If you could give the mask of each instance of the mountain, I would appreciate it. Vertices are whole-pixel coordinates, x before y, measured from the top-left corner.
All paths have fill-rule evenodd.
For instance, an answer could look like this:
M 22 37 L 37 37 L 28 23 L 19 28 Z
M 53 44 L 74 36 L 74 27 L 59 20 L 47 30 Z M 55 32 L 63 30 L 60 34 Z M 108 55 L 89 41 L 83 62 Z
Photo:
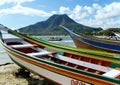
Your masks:
M 19 29 L 19 30 L 21 33 L 25 33 L 26 35 L 26 33 L 36 35 L 34 34 L 41 35 L 61 35 L 65 34 L 64 30 L 58 25 L 63 25 L 69 28 L 73 28 L 71 29 L 75 31 L 75 32 L 79 32 L 81 33 L 85 32 L 83 33 L 88 32 L 86 33 L 90 32 L 94 32 L 102 30 L 102 28 L 96 28 L 85 26 L 81 24 L 77 23 L 66 15 L 67 14 L 59 15 L 56 14 L 52 16 L 45 21 L 39 22 L 35 24 L 24 27 Z

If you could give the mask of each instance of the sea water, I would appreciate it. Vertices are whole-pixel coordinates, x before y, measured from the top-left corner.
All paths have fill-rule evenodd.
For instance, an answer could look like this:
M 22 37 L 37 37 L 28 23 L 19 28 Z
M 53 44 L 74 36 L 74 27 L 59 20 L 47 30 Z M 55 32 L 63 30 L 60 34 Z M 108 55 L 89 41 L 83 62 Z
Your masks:
M 59 44 L 68 46 L 72 46 L 75 47 L 75 46 L 70 36 L 36 36 L 37 38 L 42 39 L 48 41 L 51 37 L 55 37 L 63 39 L 60 41 L 50 41 L 50 42 Z
M 75 46 L 72 40 L 69 36 L 34 36 L 36 37 L 47 41 L 49 38 L 53 37 L 62 38 L 62 40 L 60 41 L 50 41 L 50 42 L 59 44 L 67 46 L 71 46 L 75 47 Z M 0 44 L 0 64 L 11 63 L 12 63 L 11 59 L 9 57 L 4 50 L 4 48 L 3 50 Z
M 6 55 L 6 51 L 5 53 L 4 48 L 3 50 L 0 44 L 0 64 L 11 63 L 12 63 L 11 59 L 9 57 L 7 53 Z

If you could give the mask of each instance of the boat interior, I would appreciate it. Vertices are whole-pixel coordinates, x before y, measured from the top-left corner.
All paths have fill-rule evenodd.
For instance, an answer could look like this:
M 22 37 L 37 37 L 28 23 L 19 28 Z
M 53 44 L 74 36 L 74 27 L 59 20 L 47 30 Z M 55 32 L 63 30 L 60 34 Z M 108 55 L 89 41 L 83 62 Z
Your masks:
M 104 61 L 95 59 L 77 55 L 64 52 L 64 53 L 65 54 L 61 55 L 53 50 L 45 50 L 45 47 L 41 45 L 35 44 L 32 42 L 25 40 L 21 38 L 17 38 L 9 39 L 11 38 L 6 38 L 3 40 L 9 47 L 26 54 L 26 55 L 39 59 L 39 58 L 43 58 L 53 62 L 56 63 L 71 67 L 72 68 L 85 71 L 97 74 L 102 75 L 107 77 L 116 78 L 120 79 L 120 68 L 110 68 L 110 64 L 111 62 Z

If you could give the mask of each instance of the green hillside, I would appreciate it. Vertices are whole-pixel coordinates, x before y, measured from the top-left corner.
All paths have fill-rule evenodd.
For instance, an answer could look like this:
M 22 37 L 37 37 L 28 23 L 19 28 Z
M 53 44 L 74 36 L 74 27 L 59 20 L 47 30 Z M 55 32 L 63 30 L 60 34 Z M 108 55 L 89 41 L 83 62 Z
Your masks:
M 113 33 L 120 33 L 120 28 L 107 28 L 109 29 L 102 30 L 96 33 L 96 35 L 101 35 L 110 36 L 115 34 Z
M 64 15 L 54 15 L 49 18 L 45 21 L 42 21 L 35 24 L 24 27 L 19 29 L 20 32 L 22 33 L 36 35 L 63 35 L 67 33 L 65 32 L 64 31 L 59 25 L 63 25 L 67 27 L 72 29 L 74 32 L 79 33 L 89 33 L 96 32 L 102 30 L 102 28 L 96 28 L 85 26 L 81 24 L 77 23 L 66 15 L 67 14 L 62 14 Z

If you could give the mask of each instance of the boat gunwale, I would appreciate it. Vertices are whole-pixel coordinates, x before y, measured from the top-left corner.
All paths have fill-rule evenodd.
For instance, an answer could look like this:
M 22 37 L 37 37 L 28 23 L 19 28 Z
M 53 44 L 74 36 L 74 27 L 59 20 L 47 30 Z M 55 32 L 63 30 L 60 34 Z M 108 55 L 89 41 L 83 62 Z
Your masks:
M 50 43 L 47 43 L 47 44 L 44 41 L 43 44 L 46 44 L 45 46 L 47 47 L 48 46 L 48 47 L 52 47 L 53 48 L 54 47 L 55 49 L 60 49 L 61 51 L 65 52 L 66 50 L 69 50 L 69 51 L 67 51 L 68 53 L 72 53 L 77 55 L 80 55 L 83 54 L 84 57 L 84 53 L 85 55 L 89 56 L 89 59 L 91 56 L 98 56 L 103 58 L 112 59 L 113 60 L 114 59 L 114 60 L 117 60 L 119 62 L 120 58 L 116 58 L 116 57 L 109 57 L 109 56 L 105 56 L 105 55 L 94 54 L 89 52 L 84 52 L 79 50 L 79 48 L 77 49 L 77 48 L 73 49 L 74 47 L 68 47 L 68 46 L 61 47 L 60 45 L 56 45 L 56 46 L 55 45 L 52 45 Z M 38 40 L 38 38 L 32 38 L 32 37 L 29 37 L 32 38 L 33 40 L 35 40 L 39 42 L 40 41 L 41 44 L 41 41 L 40 40 Z M 62 50 L 61 49 L 64 49 L 64 51 Z M 75 53 L 74 52 L 77 52 L 77 54 Z M 89 56 L 90 54 L 91 56 Z M 94 57 L 96 59 L 96 57 Z M 74 51 L 74 52 L 71 51 Z M 101 59 L 104 60 L 104 59 Z M 37 40 L 36 39 L 37 39 Z M 92 57 L 93 58 L 93 57 Z M 120 63 L 119 64 L 120 64 Z
M 26 37 L 30 38 L 44 44 L 46 44 L 47 43 L 47 45 L 49 44 L 49 45 L 52 45 L 52 46 L 57 46 L 57 47 L 60 47 L 63 48 L 63 45 L 57 44 L 56 43 L 46 42 L 45 40 L 43 40 L 36 37 L 33 37 L 28 35 Z M 64 48 L 74 49 L 75 50 L 81 51 L 81 49 L 80 48 L 70 47 L 70 46 L 64 46 Z M 96 52 L 94 49 L 92 52 L 95 52 L 95 53 L 104 53 L 104 54 L 108 54 L 108 52 L 107 51 L 100 50 Z M 116 55 L 114 53 L 111 53 L 109 52 L 109 53 L 112 56 Z M 11 30 L 10 31 L 15 32 Z M 39 40 L 36 40 L 36 39 L 39 39 Z M 86 50 L 89 50 L 84 48 Z M 23 38 L 23 37 L 22 38 Z M 82 48 L 83 49 L 83 48 Z M 90 50 L 90 49 L 89 49 Z
M 114 62 L 115 63 L 120 64 L 119 60 L 120 62 L 120 58 L 106 56 L 104 55 L 97 54 L 93 53 L 95 54 L 88 52 L 83 52 L 79 50 L 79 48 L 72 47 L 68 46 L 64 46 L 64 48 L 62 45 L 56 44 L 42 40 L 39 39 L 35 37 L 27 36 L 25 37 L 21 34 L 19 34 L 11 30 L 9 32 L 14 34 L 15 35 L 20 37 L 24 39 L 26 39 L 33 42 L 38 44 L 41 45 L 42 45 L 49 48 L 56 49 L 54 50 L 58 49 L 63 52 L 66 52 L 71 53 L 77 55 L 81 55 L 85 56 L 89 58 L 100 59 L 101 60 L 105 60 L 110 62 Z M 90 55 L 92 56 L 89 56 Z

